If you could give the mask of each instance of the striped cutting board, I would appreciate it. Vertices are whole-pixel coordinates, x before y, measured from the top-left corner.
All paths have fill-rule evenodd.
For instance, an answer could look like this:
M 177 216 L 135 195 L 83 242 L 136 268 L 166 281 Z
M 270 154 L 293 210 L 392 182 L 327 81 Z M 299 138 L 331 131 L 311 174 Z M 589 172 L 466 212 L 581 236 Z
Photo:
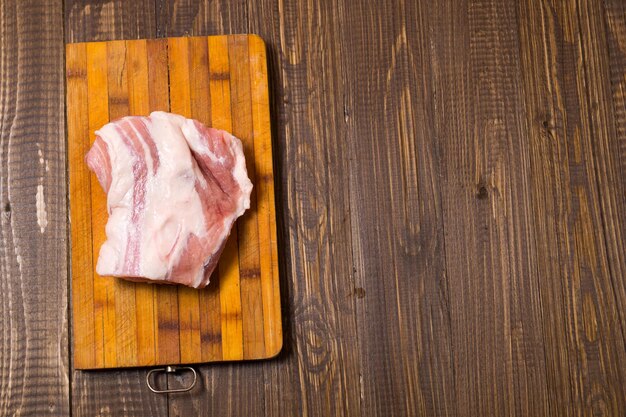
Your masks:
M 74 364 L 76 369 L 88 369 L 183 364 L 268 358 L 277 355 L 282 345 L 282 336 L 277 257 L 272 154 L 265 45 L 257 35 L 232 35 L 68 44 L 66 50 L 67 111 L 70 191 L 72 290 Z M 155 110 L 171 111 L 233 133 L 243 141 L 250 177 L 254 185 L 250 210 L 236 223 L 210 285 L 204 291 L 175 286 L 134 283 L 96 275 L 95 268 L 99 249 L 105 238 L 104 229 L 107 220 L 105 195 L 93 174 L 85 167 L 84 156 L 94 139 L 94 131 L 109 121 L 127 115 L 146 115 Z

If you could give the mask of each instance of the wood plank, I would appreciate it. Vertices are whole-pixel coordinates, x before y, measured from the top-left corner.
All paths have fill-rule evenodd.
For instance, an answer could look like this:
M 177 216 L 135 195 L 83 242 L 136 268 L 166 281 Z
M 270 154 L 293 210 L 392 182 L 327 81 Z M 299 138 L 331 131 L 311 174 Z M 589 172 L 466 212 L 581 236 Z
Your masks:
M 250 31 L 247 24 L 248 18 L 248 1 L 234 2 L 221 0 L 217 1 L 195 0 L 183 2 L 179 0 L 156 0 L 156 18 L 157 36 L 169 37 L 203 35 L 231 34 L 246 33 Z M 273 4 L 273 0 L 267 4 Z
M 610 200 L 605 204 L 609 209 L 603 209 L 605 239 L 607 243 L 612 281 L 616 294 L 616 301 L 620 315 L 622 333 L 626 332 L 626 283 L 620 277 L 626 276 L 626 218 L 623 214 L 626 210 L 626 179 L 623 174 L 626 170 L 626 52 L 626 4 L 618 0 L 605 0 L 604 5 L 608 50 L 608 63 L 610 86 L 610 96 L 605 99 L 611 101 L 614 127 L 609 137 L 604 136 L 606 149 L 602 154 L 598 154 L 595 164 L 598 168 L 604 166 L 611 174 L 601 191 L 601 196 Z
M 109 2 L 98 0 L 65 0 L 64 4 L 65 18 L 65 38 L 67 42 L 100 41 L 122 39 L 153 38 L 157 35 L 155 26 L 156 14 L 156 2 L 152 0 Z
M 126 47 L 126 56 L 129 111 L 129 115 L 149 115 L 150 111 L 150 83 L 148 57 L 148 40 L 138 40 L 136 41 L 128 41 L 125 43 Z
M 600 1 L 587 0 L 575 3 L 580 24 L 584 77 L 580 77 L 579 84 L 586 88 L 588 104 L 586 110 L 588 117 L 581 119 L 585 131 L 589 132 L 590 154 L 593 158 L 597 194 L 588 196 L 597 198 L 599 214 L 593 221 L 603 232 L 605 240 L 598 243 L 599 255 L 605 257 L 605 266 L 601 266 L 604 260 L 599 260 L 600 270 L 604 269 L 603 274 L 592 274 L 592 281 L 596 287 L 598 311 L 593 309 L 587 294 L 583 302 L 583 319 L 586 325 L 586 339 L 593 338 L 595 327 L 594 319 L 600 321 L 599 344 L 604 351 L 596 355 L 590 354 L 584 359 L 597 357 L 601 371 L 605 374 L 599 380 L 610 385 L 603 397 L 612 403 L 608 408 L 617 413 L 626 408 L 626 334 L 626 282 L 623 278 L 626 272 L 626 216 L 620 215 L 626 211 L 626 137 L 617 137 L 617 118 L 612 101 L 611 71 L 605 9 Z M 626 26 L 626 5 L 622 2 L 619 16 L 622 28 Z M 621 78 L 626 79 L 626 66 L 621 65 Z M 598 382 L 591 380 L 591 393 Z M 626 33 L 622 32 L 621 41 L 626 41 Z M 596 229 L 586 229 L 586 233 L 595 233 Z M 594 404 L 590 409 L 596 411 Z M 622 54 L 622 62 L 626 61 Z
M 591 96 L 604 93 L 607 86 L 598 80 L 606 77 L 594 49 L 606 50 L 606 45 L 590 44 L 598 31 L 604 33 L 603 23 L 587 9 L 591 3 L 570 1 L 555 5 L 545 1 L 539 5 L 526 3 L 519 9 L 522 46 L 526 52 L 522 57 L 524 80 L 528 106 L 527 123 L 532 132 L 530 154 L 534 217 L 541 294 L 547 375 L 546 380 L 551 409 L 554 415 L 584 415 L 593 413 L 600 403 L 607 415 L 618 414 L 624 409 L 623 396 L 625 355 L 623 331 L 619 326 L 617 298 L 608 266 L 606 242 L 602 237 L 603 223 L 600 191 L 603 181 L 596 176 L 593 158 L 598 157 L 594 142 L 606 144 L 608 121 L 599 116 L 591 103 Z M 608 114 L 604 97 L 598 104 Z M 606 387 L 598 392 L 598 386 Z
M 149 58 L 148 61 L 148 78 L 150 95 L 149 100 L 150 106 L 149 111 L 169 111 L 169 90 L 168 71 L 167 40 L 148 40 L 146 46 Z
M 188 363 L 199 362 L 201 357 L 200 311 L 199 298 L 198 290 L 184 287 L 178 287 L 179 319 L 178 325 L 179 327 L 180 347 L 180 363 Z
M 128 85 L 128 77 L 126 65 L 126 42 L 122 40 L 109 42 L 105 44 L 106 48 L 107 77 L 107 83 L 108 89 L 106 90 L 108 97 L 109 120 L 114 120 L 125 116 L 130 113 Z
M 146 370 L 130 369 L 122 370 L 102 370 L 95 372 L 74 371 L 74 393 L 72 415 L 89 417 L 98 416 L 167 416 L 167 396 L 154 394 L 148 390 L 145 384 Z M 166 376 L 162 374 L 155 374 L 155 385 L 163 388 L 166 384 Z
M 178 38 L 168 38 L 168 61 L 170 85 L 170 110 L 185 117 L 191 117 L 191 101 L 189 75 L 190 69 L 188 39 L 183 37 Z
M 178 293 L 176 287 L 160 286 L 155 289 L 156 295 L 156 302 L 157 326 L 156 332 L 157 354 L 157 363 L 178 363 L 180 359 L 179 311 L 178 308 Z
M 117 362 L 115 335 L 115 302 L 113 289 L 115 284 L 112 279 L 103 279 L 96 274 L 94 269 L 94 281 L 95 337 L 96 366 L 114 366 Z M 88 105 L 89 113 L 88 118 L 90 145 L 96 139 L 93 132 L 109 121 L 108 97 L 107 52 L 106 43 L 89 43 L 87 47 L 87 55 Z M 94 261 L 97 261 L 100 247 L 105 240 L 104 230 L 106 222 L 106 216 L 92 216 L 93 256 Z M 91 202 L 92 212 L 106 213 L 106 198 L 93 172 L 91 178 Z
M 434 89 L 439 92 L 435 99 L 435 134 L 444 141 L 441 147 L 442 200 L 444 220 L 445 265 L 449 291 L 451 342 L 456 410 L 451 413 L 460 415 L 493 414 L 549 415 L 548 393 L 545 386 L 547 372 L 543 349 L 542 319 L 539 278 L 535 266 L 537 256 L 532 234 L 531 188 L 528 184 L 530 168 L 526 126 L 520 116 L 525 110 L 519 63 L 519 39 L 514 2 L 483 1 L 479 2 L 450 2 L 431 19 L 434 28 L 443 26 L 446 35 L 440 39 L 432 58 L 437 66 Z
M 225 36 L 212 36 L 207 39 L 209 58 L 209 85 L 211 101 L 211 113 L 212 127 L 229 131 L 232 130 L 231 107 L 230 76 L 230 72 L 228 52 L 228 38 Z
M 95 343 L 93 297 L 93 281 L 84 277 L 91 278 L 93 267 L 92 231 L 91 220 L 91 173 L 83 162 L 84 156 L 89 148 L 87 65 L 87 53 L 85 44 L 75 47 L 67 48 L 66 55 L 67 87 L 67 103 L 69 116 L 67 120 L 68 136 L 84 139 L 68 142 L 68 156 L 70 169 L 70 193 L 78 198 L 70 200 L 70 210 L 72 218 L 71 239 L 72 284 L 74 308 L 81 313 L 73 315 L 73 323 L 75 347 L 74 366 L 83 367 L 95 362 Z
M 427 38 L 437 24 L 447 29 L 437 32 L 443 36 L 451 33 L 449 24 L 437 21 L 423 2 L 398 2 L 388 5 L 384 17 L 380 18 L 376 7 L 366 2 L 343 2 L 339 5 L 342 42 L 342 75 L 347 81 L 341 95 L 347 98 L 341 103 L 346 128 L 342 133 L 348 143 L 344 151 L 349 191 L 349 205 L 354 283 L 355 317 L 358 328 L 358 356 L 360 360 L 360 389 L 358 394 L 363 415 L 471 415 L 471 411 L 459 409 L 455 383 L 450 296 L 445 261 L 444 213 L 441 194 L 447 184 L 441 178 L 441 153 L 456 135 L 447 136 L 436 133 L 433 109 L 437 92 L 430 54 L 437 40 Z M 440 2 L 433 8 L 448 16 L 450 2 Z
M 190 88 L 191 117 L 199 121 L 208 126 L 212 126 L 211 119 L 211 107 L 209 81 L 208 41 L 206 37 L 190 37 L 188 40 L 188 45 L 190 60 L 189 82 Z
M 265 356 L 263 314 L 259 244 L 257 194 L 255 186 L 250 197 L 250 210 L 246 211 L 237 222 L 238 236 L 239 266 L 242 312 L 243 349 L 245 357 L 250 359 L 261 358 Z M 230 64 L 231 92 L 232 134 L 242 140 L 248 175 L 253 184 L 257 184 L 256 163 L 255 158 L 252 113 L 252 100 L 250 88 L 250 73 L 248 43 L 248 35 L 238 35 L 229 37 L 228 44 L 228 51 Z
M 219 284 L 212 284 L 199 293 L 200 317 L 201 358 L 201 361 L 206 362 L 218 361 L 222 359 L 222 342 L 220 301 Z M 219 271 L 215 271 L 210 280 L 215 283 L 219 282 Z
M 65 135 L 64 107 L 64 56 L 62 30 L 62 2 L 56 0 L 0 2 L 0 148 L 0 329 L 0 415 L 67 415 L 69 411 L 68 299 L 66 206 Z
M 270 122 L 266 47 L 264 41 L 258 36 L 249 36 L 248 41 L 249 45 L 250 77 L 255 161 L 256 159 L 257 183 L 256 191 L 258 211 L 260 273 L 262 292 L 263 324 L 265 353 L 268 357 L 277 355 L 282 347 L 282 327 L 280 311 L 278 257 L 276 239 L 276 220 L 271 132 Z

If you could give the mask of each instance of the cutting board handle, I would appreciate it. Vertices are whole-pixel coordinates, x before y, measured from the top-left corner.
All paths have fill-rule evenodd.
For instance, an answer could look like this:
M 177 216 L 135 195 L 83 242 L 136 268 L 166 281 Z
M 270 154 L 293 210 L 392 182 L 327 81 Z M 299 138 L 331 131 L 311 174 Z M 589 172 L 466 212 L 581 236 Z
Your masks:
M 167 367 L 153 369 L 148 372 L 146 376 L 146 383 L 149 389 L 154 393 L 161 394 L 178 393 L 187 392 L 191 390 L 195 386 L 197 379 L 197 373 L 195 369 L 191 367 L 187 366 L 165 366 Z M 187 370 L 193 372 L 193 379 L 192 383 L 188 386 L 183 388 L 175 389 L 168 389 L 162 390 L 155 388 L 152 384 L 152 375 L 159 372 L 164 372 L 169 374 L 177 372 Z

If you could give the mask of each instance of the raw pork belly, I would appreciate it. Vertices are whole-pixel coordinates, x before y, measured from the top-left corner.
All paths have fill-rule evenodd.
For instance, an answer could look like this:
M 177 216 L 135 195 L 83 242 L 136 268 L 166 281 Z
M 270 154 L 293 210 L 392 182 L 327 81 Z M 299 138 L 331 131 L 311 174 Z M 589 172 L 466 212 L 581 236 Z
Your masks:
M 163 112 L 153 112 L 149 117 L 137 116 L 125 117 L 109 123 L 96 132 L 96 140 L 85 160 L 106 192 L 109 217 L 106 227 L 107 239 L 100 249 L 96 270 L 100 276 L 113 276 L 138 281 L 148 280 L 182 284 L 197 288 L 205 287 L 217 263 L 234 222 L 249 207 L 252 184 L 247 175 L 241 141 L 227 132 L 207 127 L 194 120 Z

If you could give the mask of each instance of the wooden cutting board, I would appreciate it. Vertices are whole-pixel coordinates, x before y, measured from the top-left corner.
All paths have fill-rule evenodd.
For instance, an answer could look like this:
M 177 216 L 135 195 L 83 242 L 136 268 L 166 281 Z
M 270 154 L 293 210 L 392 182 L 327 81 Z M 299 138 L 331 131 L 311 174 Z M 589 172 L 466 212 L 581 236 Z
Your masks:
M 278 276 L 272 154 L 265 45 L 260 37 L 253 35 L 195 37 L 68 44 L 66 49 L 67 107 L 71 223 L 71 258 L 74 364 L 77 369 L 111 368 L 259 359 L 275 356 L 282 347 L 282 334 Z M 233 133 L 243 141 L 249 175 L 254 185 L 250 209 L 237 221 L 209 286 L 204 291 L 178 286 L 133 283 L 109 277 L 100 277 L 94 272 L 99 250 L 105 238 L 104 228 L 107 220 L 106 197 L 95 176 L 87 168 L 83 158 L 95 139 L 94 131 L 111 120 L 128 115 L 146 115 L 155 110 L 171 111 Z

